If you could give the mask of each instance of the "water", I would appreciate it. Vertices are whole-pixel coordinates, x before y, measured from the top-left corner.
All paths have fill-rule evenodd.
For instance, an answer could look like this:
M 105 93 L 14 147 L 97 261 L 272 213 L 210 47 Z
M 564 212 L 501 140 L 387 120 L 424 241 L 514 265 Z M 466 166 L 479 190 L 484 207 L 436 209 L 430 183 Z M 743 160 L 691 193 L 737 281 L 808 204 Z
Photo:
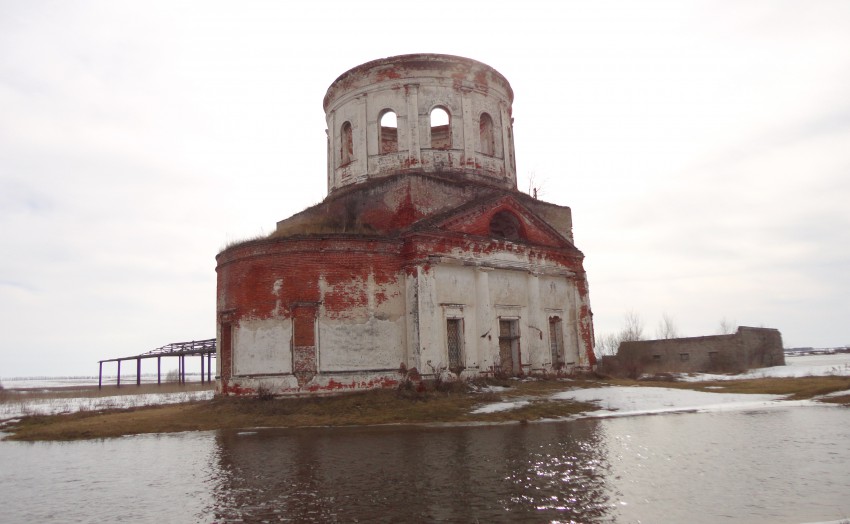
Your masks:
M 688 414 L 581 420 L 573 422 L 462 428 L 355 428 L 202 432 L 65 443 L 0 443 L 0 497 L 3 522 L 309 522 L 398 521 L 663 522 L 699 522 L 793 523 L 834 520 L 850 517 L 850 410 L 838 407 L 785 407 L 761 411 Z

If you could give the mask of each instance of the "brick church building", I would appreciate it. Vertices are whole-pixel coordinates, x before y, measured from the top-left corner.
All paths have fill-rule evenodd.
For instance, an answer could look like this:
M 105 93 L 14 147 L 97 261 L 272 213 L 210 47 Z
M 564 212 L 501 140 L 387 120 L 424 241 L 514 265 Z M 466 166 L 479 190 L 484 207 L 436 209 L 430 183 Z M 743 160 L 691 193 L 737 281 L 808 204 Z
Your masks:
M 592 319 L 582 253 L 574 246 L 570 208 L 538 200 L 517 190 L 512 124 L 513 89 L 499 72 L 475 60 L 447 55 L 417 54 L 379 59 L 348 70 L 329 87 L 324 99 L 327 127 L 327 196 L 324 201 L 280 222 L 267 238 L 232 245 L 217 255 L 217 387 L 220 394 L 251 394 L 262 388 L 276 394 L 323 392 L 394 386 L 404 376 L 463 378 L 500 374 L 563 373 L 594 365 Z

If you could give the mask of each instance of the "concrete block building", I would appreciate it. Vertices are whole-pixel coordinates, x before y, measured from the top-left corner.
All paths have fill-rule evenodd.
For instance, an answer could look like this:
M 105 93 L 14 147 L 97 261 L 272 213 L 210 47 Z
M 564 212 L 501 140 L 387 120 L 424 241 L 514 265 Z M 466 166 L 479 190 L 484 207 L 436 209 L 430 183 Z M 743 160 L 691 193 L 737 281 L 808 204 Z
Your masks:
M 600 367 L 603 372 L 636 377 L 642 374 L 672 373 L 739 372 L 749 369 L 785 365 L 784 350 L 780 331 L 775 329 L 740 326 L 734 334 L 653 340 L 621 342 L 616 356 L 604 357 Z
M 324 99 L 327 129 L 327 196 L 324 201 L 282 221 L 267 238 L 232 245 L 217 255 L 217 387 L 220 394 L 252 394 L 262 387 L 276 394 L 316 393 L 393 386 L 406 376 L 464 378 L 497 374 L 519 375 L 557 372 L 594 365 L 593 327 L 582 253 L 574 246 L 570 208 L 536 199 L 517 190 L 512 111 L 513 92 L 507 80 L 490 66 L 465 58 L 431 53 L 384 58 L 352 68 L 332 83 Z

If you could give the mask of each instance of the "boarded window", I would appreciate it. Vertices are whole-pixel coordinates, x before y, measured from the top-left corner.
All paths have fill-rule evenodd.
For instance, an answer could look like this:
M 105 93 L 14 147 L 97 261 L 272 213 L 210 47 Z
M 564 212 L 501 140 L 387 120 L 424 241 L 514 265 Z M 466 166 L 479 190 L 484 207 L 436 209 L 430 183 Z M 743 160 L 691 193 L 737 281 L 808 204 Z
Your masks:
M 316 326 L 317 308 L 313 306 L 299 306 L 294 308 L 292 317 L 293 325 L 292 345 L 293 373 L 300 375 L 299 382 L 308 380 L 317 372 Z
M 229 322 L 224 322 L 221 324 L 220 343 L 219 352 L 221 359 L 220 361 L 216 360 L 219 367 L 218 373 L 229 375 L 231 372 L 230 366 L 232 365 L 232 324 Z
M 351 123 L 346 121 L 341 128 L 341 144 L 340 161 L 341 165 L 345 165 L 349 163 L 353 160 L 353 133 Z
M 450 125 L 451 123 L 449 113 L 443 108 L 437 107 L 432 110 L 430 116 L 431 130 L 431 147 L 434 149 L 451 149 L 451 130 Z
M 465 367 L 463 355 L 463 334 L 462 319 L 447 319 L 447 343 L 449 367 L 453 372 L 457 372 Z
M 381 141 L 380 146 L 380 150 L 381 154 L 394 153 L 398 151 L 398 139 L 397 116 L 395 112 L 391 111 L 385 111 L 380 118 L 380 137 Z
M 689 361 L 689 354 L 687 353 L 681 353 L 680 356 L 680 360 L 683 361 Z
M 492 119 L 488 113 L 482 113 L 480 117 L 479 128 L 480 152 L 489 156 L 495 156 L 495 143 L 494 128 Z
M 559 316 L 549 317 L 549 336 L 551 357 L 553 365 L 559 365 L 563 363 L 564 359 L 563 334 L 562 321 Z

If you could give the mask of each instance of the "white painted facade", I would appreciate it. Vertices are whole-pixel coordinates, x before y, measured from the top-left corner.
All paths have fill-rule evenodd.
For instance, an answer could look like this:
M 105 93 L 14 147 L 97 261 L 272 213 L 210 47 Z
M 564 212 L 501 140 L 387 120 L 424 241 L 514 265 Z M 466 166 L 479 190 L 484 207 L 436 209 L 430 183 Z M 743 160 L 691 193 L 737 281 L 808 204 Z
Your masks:
M 517 192 L 511 113 L 513 94 L 508 82 L 495 70 L 474 60 L 444 55 L 407 55 L 368 62 L 345 73 L 330 86 L 324 101 L 328 130 L 328 199 L 280 223 L 272 236 L 229 248 L 219 255 L 219 393 L 250 394 L 262 387 L 276 393 L 316 393 L 390 386 L 409 376 L 470 378 L 478 376 L 559 373 L 592 366 L 592 322 L 581 252 L 574 247 L 570 209 L 542 202 Z M 431 114 L 438 107 L 450 115 L 446 127 L 432 127 Z M 381 117 L 388 111 L 396 113 L 396 129 L 381 125 Z

